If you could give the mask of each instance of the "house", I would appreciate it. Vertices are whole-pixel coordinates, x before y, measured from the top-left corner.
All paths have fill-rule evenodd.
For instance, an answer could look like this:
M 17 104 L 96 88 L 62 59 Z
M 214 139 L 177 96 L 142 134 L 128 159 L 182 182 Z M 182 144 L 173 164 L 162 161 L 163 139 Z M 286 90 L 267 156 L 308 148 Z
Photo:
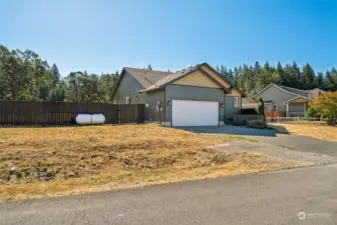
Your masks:
M 253 97 L 256 101 L 261 97 L 262 97 L 267 107 L 267 112 L 278 112 L 282 115 L 288 117 L 297 116 L 304 117 L 306 109 L 307 109 L 307 105 L 314 97 L 320 95 L 325 91 L 319 89 L 307 90 L 302 90 L 294 88 L 274 84 L 270 84 Z
M 234 115 L 241 110 L 241 93 L 230 85 L 216 70 L 206 63 L 202 63 L 174 73 L 125 67 L 122 71 L 113 96 L 113 100 L 115 104 L 145 104 L 146 110 L 145 116 L 147 121 L 161 121 L 164 126 L 203 126 L 220 125 L 232 121 Z

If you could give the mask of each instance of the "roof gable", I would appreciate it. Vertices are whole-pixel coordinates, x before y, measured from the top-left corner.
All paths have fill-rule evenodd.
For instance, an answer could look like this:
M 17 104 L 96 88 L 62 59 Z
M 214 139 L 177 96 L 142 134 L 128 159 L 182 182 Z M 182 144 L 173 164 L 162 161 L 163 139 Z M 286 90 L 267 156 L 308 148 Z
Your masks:
M 313 100 L 309 98 L 304 96 L 297 96 L 284 102 L 284 104 L 291 102 L 299 102 L 297 103 L 309 102 Z
M 229 94 L 237 96 L 241 96 L 241 92 L 237 89 L 233 88 L 230 84 L 230 82 L 226 81 L 226 79 L 217 71 L 208 64 L 206 63 L 204 63 L 201 68 L 221 84 L 226 88 L 230 90 L 229 93 Z
M 151 70 L 132 68 L 126 67 L 122 70 L 127 72 L 132 76 L 145 88 L 146 88 L 157 82 L 166 76 L 170 74 L 169 73 L 160 71 Z
M 265 91 L 272 86 L 279 89 L 280 90 L 284 92 L 295 96 L 299 96 L 308 97 L 308 92 L 306 91 L 301 90 L 284 86 L 282 86 L 271 83 L 259 92 L 252 97 L 255 99 L 256 99 L 256 97 L 260 95 Z
M 199 70 L 206 76 L 214 82 L 216 83 L 228 93 L 241 96 L 241 94 L 238 90 L 234 89 L 232 89 L 231 85 L 227 82 L 225 82 L 223 78 L 220 73 L 219 73 L 206 63 L 201 63 L 203 64 L 198 64 L 196 65 L 169 75 L 165 77 L 149 87 L 143 90 L 140 91 L 142 92 L 149 91 L 161 88 L 166 85 L 174 82 L 179 79 L 181 79 L 197 70 Z
M 132 68 L 128 67 L 124 67 L 117 82 L 116 86 L 112 95 L 113 98 L 119 88 L 121 81 L 123 80 L 126 73 L 133 77 L 142 87 L 143 88 L 147 88 L 161 79 L 170 74 L 167 72 L 151 70 Z
M 161 79 L 142 91 L 142 92 L 147 91 L 149 91 L 161 88 L 166 85 L 175 81 L 190 74 L 198 69 L 199 69 L 199 65 L 195 65 L 197 66 L 192 66 L 187 69 L 184 69 L 175 73 L 169 74 Z
M 197 70 L 184 77 L 173 82 L 171 83 L 174 84 L 182 85 L 195 86 L 203 87 L 218 88 L 222 88 L 218 83 L 214 81 L 203 73 L 202 71 L 198 70 Z

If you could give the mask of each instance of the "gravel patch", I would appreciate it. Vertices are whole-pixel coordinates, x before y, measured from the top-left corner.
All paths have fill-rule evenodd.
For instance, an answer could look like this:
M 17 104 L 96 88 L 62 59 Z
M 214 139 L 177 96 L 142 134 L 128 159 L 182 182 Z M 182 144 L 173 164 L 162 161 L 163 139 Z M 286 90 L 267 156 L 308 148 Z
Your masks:
M 325 155 L 321 155 L 316 153 L 312 153 L 293 150 L 288 149 L 283 147 L 277 146 L 267 143 L 259 142 L 255 143 L 251 143 L 243 141 L 233 140 L 229 140 L 227 144 L 216 145 L 215 147 L 217 150 L 221 150 L 228 151 L 232 153 L 248 152 L 249 153 L 262 153 L 282 159 L 287 160 L 291 160 L 305 162 L 311 165 L 326 165 L 330 164 L 337 163 L 337 159 Z

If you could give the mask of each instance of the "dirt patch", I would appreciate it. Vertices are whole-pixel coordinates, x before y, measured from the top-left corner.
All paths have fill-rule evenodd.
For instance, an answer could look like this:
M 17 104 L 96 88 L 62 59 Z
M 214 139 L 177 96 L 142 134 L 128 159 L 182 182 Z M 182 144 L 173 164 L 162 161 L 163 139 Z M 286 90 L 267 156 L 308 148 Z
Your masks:
M 0 129 L 0 199 L 7 200 L 46 196 L 55 196 L 67 194 L 106 190 L 110 189 L 159 183 L 230 175 L 286 168 L 293 165 L 278 159 L 259 154 L 238 153 L 234 154 L 209 148 L 209 146 L 224 143 L 224 138 L 216 136 L 209 136 L 176 129 L 160 127 L 156 125 L 126 125 L 124 126 L 72 127 L 52 128 L 10 128 Z

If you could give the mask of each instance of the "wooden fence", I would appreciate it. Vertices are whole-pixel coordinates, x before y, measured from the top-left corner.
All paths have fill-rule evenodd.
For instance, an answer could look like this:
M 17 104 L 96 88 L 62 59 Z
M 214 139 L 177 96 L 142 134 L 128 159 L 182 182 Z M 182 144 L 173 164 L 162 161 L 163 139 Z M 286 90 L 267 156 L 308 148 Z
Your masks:
M 144 113 L 145 109 L 145 104 L 137 104 L 121 105 L 101 103 L 84 103 L 62 102 L 42 102 L 20 101 L 0 101 L 0 125 L 65 125 L 76 124 L 76 116 L 80 113 L 103 113 L 106 119 L 106 124 L 136 123 L 143 123 L 145 119 Z
M 273 117 L 271 118 L 278 117 L 284 117 L 285 115 L 285 113 L 284 112 L 272 111 L 268 111 L 266 112 L 265 113 L 266 117 Z

